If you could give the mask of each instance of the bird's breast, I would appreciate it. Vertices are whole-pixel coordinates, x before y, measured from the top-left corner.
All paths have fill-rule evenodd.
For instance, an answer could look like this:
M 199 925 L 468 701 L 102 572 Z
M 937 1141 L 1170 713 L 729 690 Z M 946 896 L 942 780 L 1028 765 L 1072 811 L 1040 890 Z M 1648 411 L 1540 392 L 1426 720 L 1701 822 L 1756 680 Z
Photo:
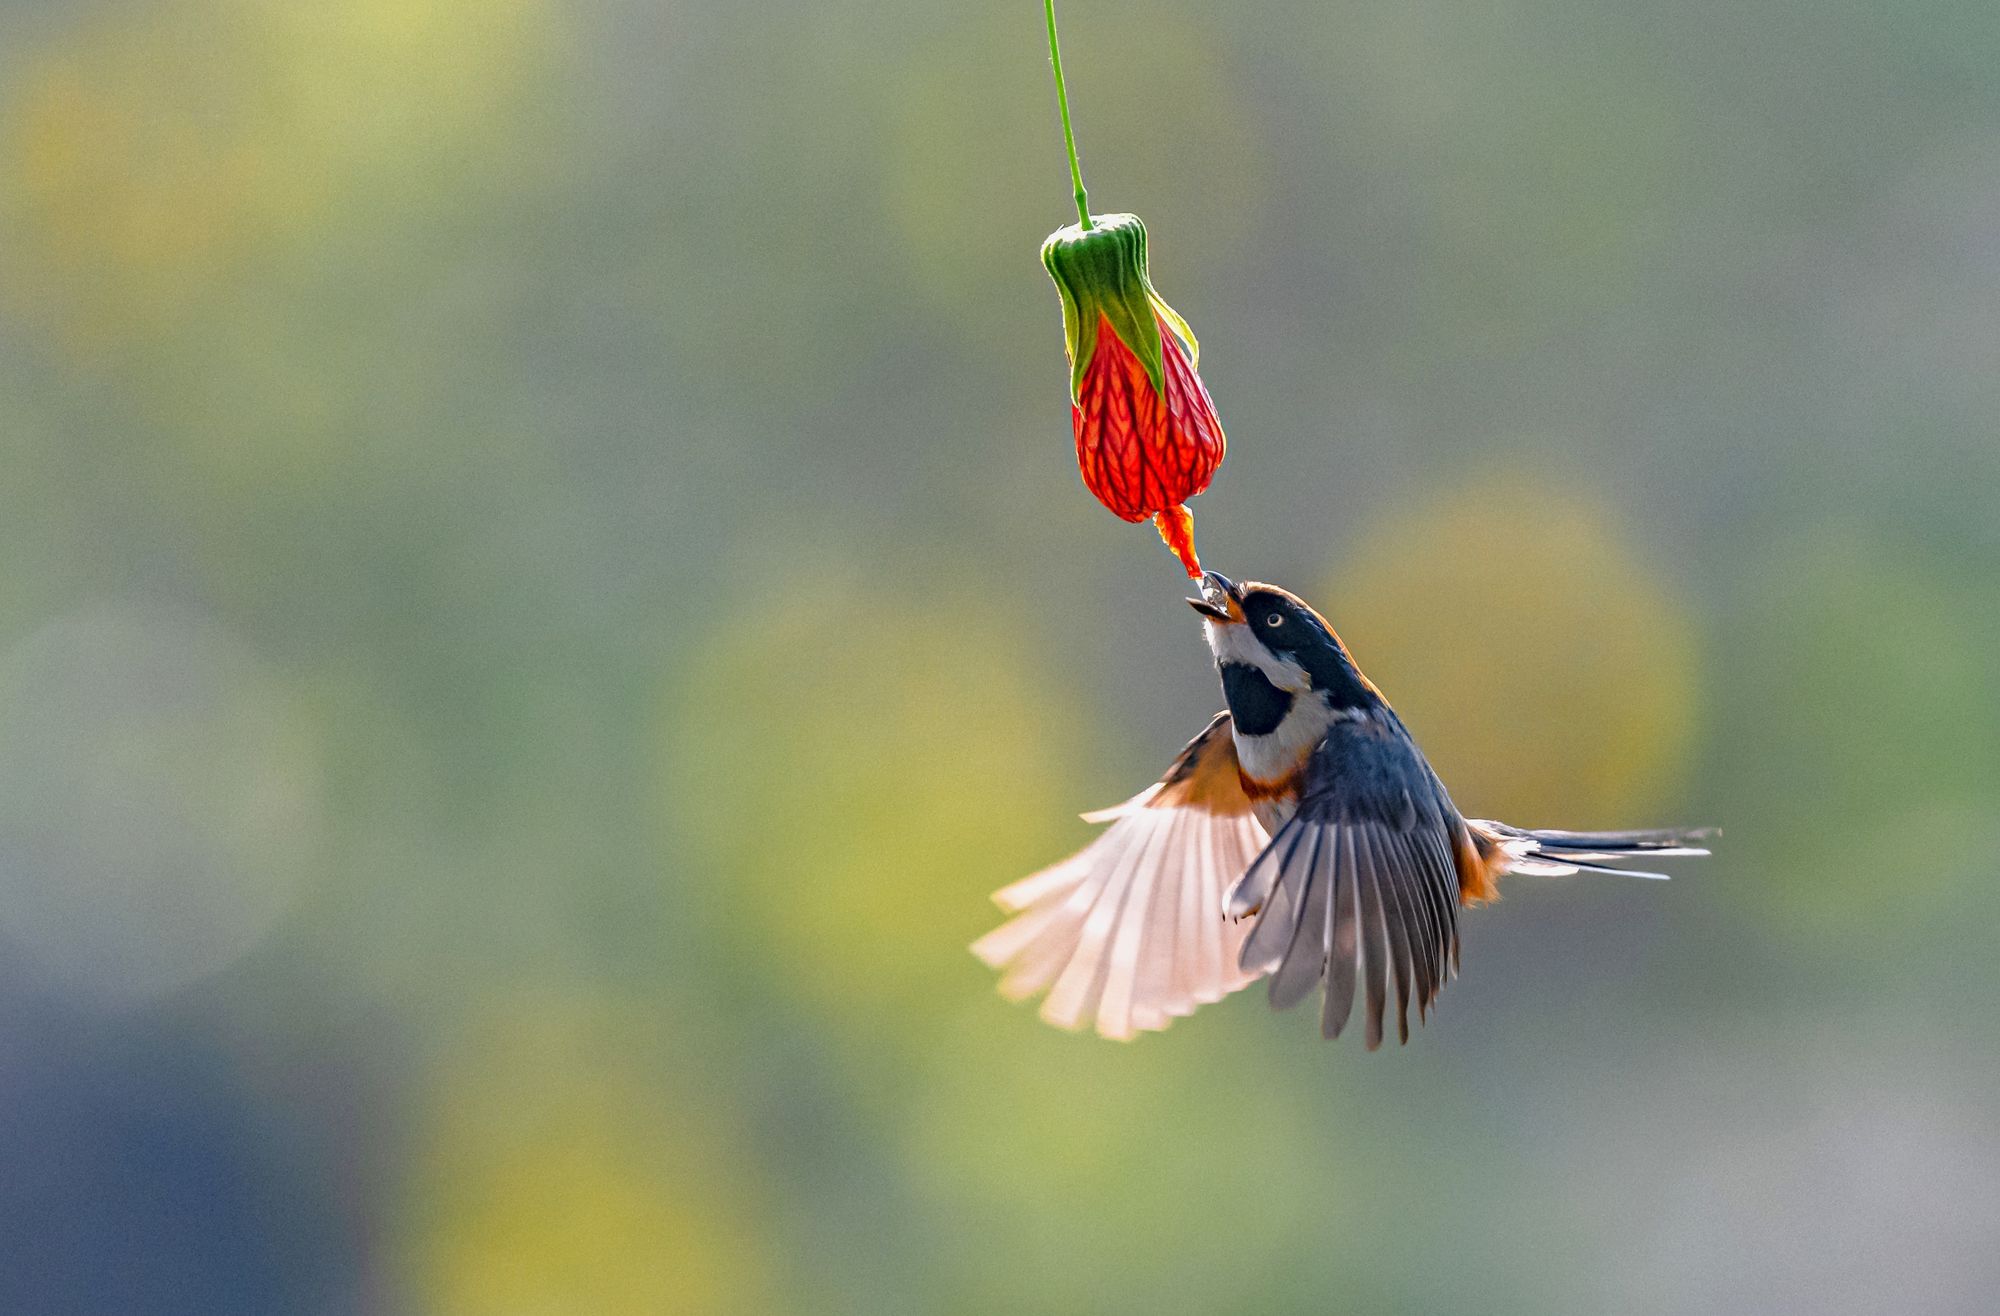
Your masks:
M 1284 794 L 1295 795 L 1306 764 L 1340 714 L 1331 708 L 1322 694 L 1314 692 L 1292 698 L 1282 716 L 1263 733 L 1246 732 L 1239 723 L 1233 731 L 1240 771 L 1252 800 Z

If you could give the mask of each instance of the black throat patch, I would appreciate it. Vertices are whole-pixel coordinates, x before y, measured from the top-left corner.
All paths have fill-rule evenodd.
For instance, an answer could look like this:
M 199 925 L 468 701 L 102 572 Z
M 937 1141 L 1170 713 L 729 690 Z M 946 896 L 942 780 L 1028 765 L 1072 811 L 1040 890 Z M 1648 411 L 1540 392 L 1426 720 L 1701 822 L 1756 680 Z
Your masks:
M 1256 736 L 1266 735 L 1276 730 L 1292 706 L 1293 695 L 1276 687 L 1259 669 L 1250 664 L 1230 662 L 1218 665 L 1226 701 L 1237 733 Z

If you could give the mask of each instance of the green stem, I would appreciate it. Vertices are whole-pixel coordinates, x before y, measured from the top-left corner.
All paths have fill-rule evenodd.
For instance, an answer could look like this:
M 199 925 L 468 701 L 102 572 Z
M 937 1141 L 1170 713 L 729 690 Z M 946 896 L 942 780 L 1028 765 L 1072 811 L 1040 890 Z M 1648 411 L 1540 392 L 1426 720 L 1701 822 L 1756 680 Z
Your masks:
M 1054 4 L 1054 0 L 1044 0 L 1047 25 L 1048 44 L 1071 174 L 1074 187 L 1074 196 L 1081 228 L 1087 231 L 1093 227 L 1088 208 L 1087 196 L 1081 174 L 1066 93 L 1059 49 Z

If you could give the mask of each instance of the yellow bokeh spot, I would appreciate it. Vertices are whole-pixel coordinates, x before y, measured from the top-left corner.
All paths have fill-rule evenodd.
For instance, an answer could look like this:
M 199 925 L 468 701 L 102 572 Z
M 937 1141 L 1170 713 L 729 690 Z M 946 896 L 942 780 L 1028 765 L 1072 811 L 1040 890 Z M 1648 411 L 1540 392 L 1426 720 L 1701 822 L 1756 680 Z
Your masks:
M 621 1025 L 612 1013 L 590 1005 L 567 1009 L 542 1001 L 509 1011 L 435 1079 L 415 1155 L 402 1246 L 403 1278 L 421 1310 L 444 1316 L 504 1316 L 515 1313 L 756 1313 L 771 1310 L 756 1241 L 740 1191 L 747 1176 L 691 1112 L 645 1081 L 631 1063 L 632 1039 L 656 1033 L 658 1020 L 641 1015 Z
M 1406 721 L 1464 812 L 1530 826 L 1601 827 L 1658 823 L 1657 811 L 1680 777 L 1696 730 L 1695 642 L 1688 612 L 1624 545 L 1611 512 L 1574 495 L 1554 497 L 1545 486 L 1503 481 L 1481 483 L 1385 518 L 1365 531 L 1360 547 L 1317 602 Z
M 969 602 L 931 600 L 921 611 L 889 604 L 859 584 L 824 583 L 807 592 L 768 594 L 720 627 L 668 698 L 663 736 L 665 804 L 679 868 L 669 879 L 699 895 L 690 903 L 713 911 L 717 934 L 745 947 L 789 990 L 873 1033 L 887 1036 L 886 1019 L 904 1031 L 936 1018 L 939 992 L 990 991 L 990 977 L 965 948 L 997 919 L 987 894 L 1084 839 L 1076 810 L 1074 716 L 1051 697 L 1015 630 Z
M 0 105 L 0 282 L 10 292 L 10 310 L 45 321 L 74 345 L 91 345 L 168 330 L 202 297 L 236 295 L 248 282 L 269 279 L 275 257 L 312 258 L 312 242 L 345 207 L 416 201 L 435 180 L 463 170 L 475 140 L 505 141 L 494 120 L 534 61 L 545 58 L 556 30 L 547 0 L 328 0 L 303 6 L 230 0 L 171 0 L 166 5 L 125 7 L 102 21 L 73 28 L 45 48 L 18 52 L 12 92 Z

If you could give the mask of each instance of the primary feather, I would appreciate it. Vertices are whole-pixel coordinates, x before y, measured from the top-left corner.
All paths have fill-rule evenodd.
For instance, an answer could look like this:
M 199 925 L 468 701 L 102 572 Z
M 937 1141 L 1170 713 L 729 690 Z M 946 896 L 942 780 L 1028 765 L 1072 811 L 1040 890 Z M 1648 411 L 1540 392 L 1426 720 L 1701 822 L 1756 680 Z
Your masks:
M 1017 916 L 973 944 L 973 953 L 1003 974 L 1000 990 L 1012 1000 L 1047 991 L 1041 1015 L 1064 1029 L 1094 1025 L 1103 1036 L 1123 1039 L 1158 1028 L 1255 980 L 1239 967 L 1240 947 L 1250 929 L 1222 917 L 1223 893 L 1265 845 L 1267 836 L 1241 787 L 1227 713 L 1219 715 L 1182 751 L 1161 781 L 1122 805 L 1085 817 L 1108 824 L 1104 833 L 1078 854 L 995 893 L 995 902 Z

